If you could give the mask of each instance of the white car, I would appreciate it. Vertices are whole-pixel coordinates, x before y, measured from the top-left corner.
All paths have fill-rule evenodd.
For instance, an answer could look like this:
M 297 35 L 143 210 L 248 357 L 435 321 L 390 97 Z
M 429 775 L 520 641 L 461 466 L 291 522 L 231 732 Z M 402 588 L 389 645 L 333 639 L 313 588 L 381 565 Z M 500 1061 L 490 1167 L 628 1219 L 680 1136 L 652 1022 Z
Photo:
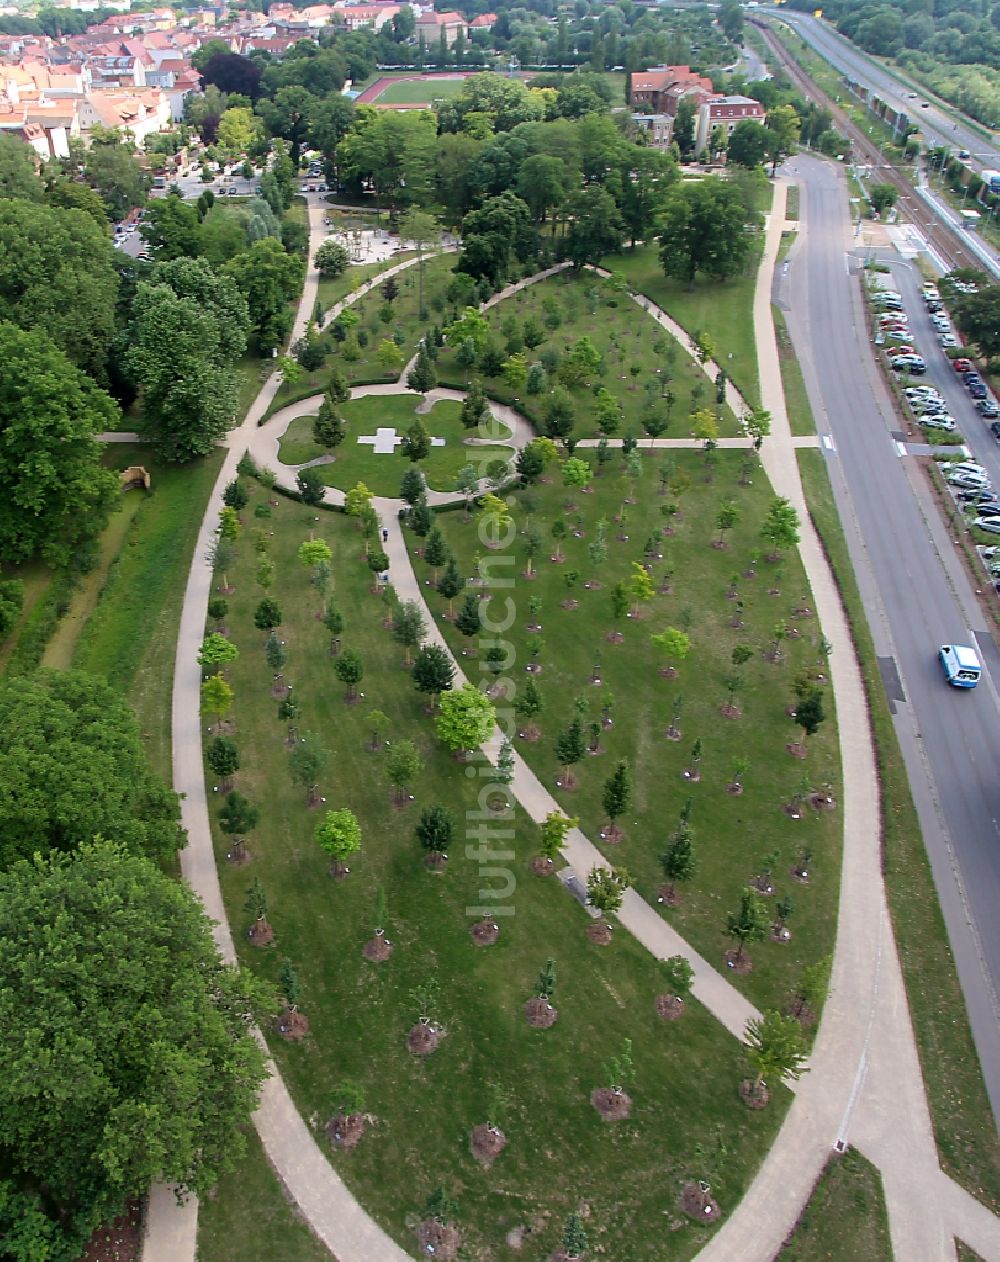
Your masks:
M 953 462 L 944 466 L 944 476 L 949 482 L 958 477 L 973 477 L 988 481 L 985 469 L 974 462 L 968 461 Z
M 976 517 L 971 524 L 972 526 L 986 532 L 1000 535 L 1000 518 L 990 518 Z
M 927 428 L 938 429 L 949 432 L 956 430 L 956 423 L 953 417 L 947 414 L 942 413 L 923 416 L 920 420 L 920 425 Z
M 940 295 L 938 290 L 934 285 L 925 284 L 922 289 L 922 294 L 926 302 L 927 301 L 936 301 L 940 299 Z
M 930 398 L 940 399 L 942 397 L 939 392 L 934 386 L 927 384 L 923 384 L 915 386 L 908 387 L 903 391 L 908 400 L 913 401 Z
M 939 344 L 943 349 L 952 348 L 957 348 L 960 344 L 958 338 L 952 332 L 941 332 L 938 337 Z

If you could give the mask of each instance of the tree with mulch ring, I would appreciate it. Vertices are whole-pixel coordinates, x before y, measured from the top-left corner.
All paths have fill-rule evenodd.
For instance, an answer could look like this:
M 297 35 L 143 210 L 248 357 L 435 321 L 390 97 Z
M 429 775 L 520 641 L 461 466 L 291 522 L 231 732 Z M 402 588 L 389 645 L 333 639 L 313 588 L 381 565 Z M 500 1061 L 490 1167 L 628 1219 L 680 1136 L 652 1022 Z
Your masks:
M 798 859 L 791 869 L 791 873 L 794 879 L 800 883 L 807 884 L 810 879 L 810 865 L 812 857 L 811 849 L 805 848 L 800 853 Z
M 567 1218 L 562 1235 L 559 1248 L 550 1255 L 549 1262 L 579 1262 L 583 1257 L 588 1246 L 588 1237 L 583 1225 L 583 1220 L 578 1213 L 571 1213 Z
M 234 867 L 239 868 L 244 867 L 252 861 L 252 854 L 246 844 L 245 840 L 241 838 L 237 838 L 234 842 L 232 847 L 227 853 L 226 858 Z
M 470 1148 L 473 1156 L 484 1168 L 489 1168 L 507 1145 L 507 1138 L 503 1131 L 492 1123 L 485 1123 L 475 1126 L 470 1133 Z
M 348 808 L 327 811 L 324 818 L 316 827 L 314 837 L 320 847 L 332 860 L 329 870 L 330 875 L 339 880 L 347 876 L 351 870 L 345 861 L 360 849 L 362 837 L 360 824 L 353 811 Z
M 234 848 L 241 843 L 237 835 L 252 831 L 260 821 L 260 810 L 238 791 L 234 790 L 227 795 L 224 805 L 219 815 L 219 827 L 228 835 L 234 838 Z
M 364 958 L 372 962 L 380 963 L 389 960 L 393 950 L 393 945 L 385 935 L 386 903 L 384 888 L 380 886 L 376 894 L 376 905 L 375 928 L 373 937 L 364 944 L 362 951 Z
M 270 944 L 274 938 L 274 931 L 267 919 L 267 898 L 259 879 L 255 878 L 253 884 L 248 888 L 245 909 L 253 914 L 254 919 L 246 935 L 251 945 L 258 947 L 264 947 Z
M 416 1233 L 421 1253 L 446 1262 L 453 1262 L 458 1258 L 462 1245 L 462 1236 L 456 1225 L 448 1219 L 457 1212 L 457 1207 L 440 1187 L 429 1199 L 425 1211 L 427 1215 L 419 1225 Z
M 745 1033 L 745 1048 L 747 1057 L 755 1076 L 740 1083 L 740 1094 L 749 1108 L 764 1108 L 771 1097 L 765 1079 L 775 1082 L 799 1079 L 806 1071 L 807 1048 L 801 1025 L 795 1018 L 771 1009 L 758 1018 L 748 1021 Z
M 836 809 L 837 803 L 830 786 L 824 786 L 823 790 L 815 791 L 809 795 L 808 800 L 810 807 L 817 811 L 832 811 Z
M 621 760 L 602 790 L 602 804 L 609 821 L 607 827 L 601 831 L 601 838 L 608 843 L 618 843 L 623 840 L 624 834 L 617 824 L 617 819 L 630 807 L 632 788 L 627 764 Z
M 804 1028 L 814 1024 L 825 1000 L 828 990 L 832 959 L 828 956 L 805 968 L 802 972 L 793 989 L 790 1015 Z
M 717 1203 L 710 1194 L 710 1186 L 702 1180 L 701 1182 L 687 1182 L 681 1191 L 679 1203 L 683 1212 L 699 1222 L 714 1222 L 722 1215 Z
M 586 748 L 580 718 L 576 715 L 567 727 L 557 737 L 555 745 L 556 758 L 564 769 L 556 784 L 565 791 L 572 791 L 576 786 L 576 779 L 572 769 L 585 756 Z
M 771 935 L 772 940 L 785 946 L 791 941 L 792 933 L 787 927 L 787 919 L 792 915 L 794 908 L 791 898 L 786 895 L 775 905 L 776 921 L 772 926 Z
M 610 1058 L 603 1068 L 604 1077 L 611 1085 L 597 1088 L 591 1094 L 590 1099 L 593 1106 L 604 1120 L 609 1122 L 627 1119 L 631 1113 L 632 1102 L 625 1088 L 633 1084 L 635 1077 L 635 1068 L 631 1053 L 632 1041 L 626 1037 L 621 1055 Z
M 481 947 L 491 946 L 499 939 L 499 926 L 496 920 L 490 918 L 486 918 L 471 926 L 470 933 L 476 946 Z
M 414 834 L 424 852 L 424 865 L 433 872 L 443 872 L 447 866 L 447 853 L 454 835 L 454 819 L 442 805 L 436 804 L 422 810 L 419 820 L 414 829 Z
M 335 1112 L 326 1125 L 326 1133 L 333 1147 L 343 1150 L 351 1150 L 356 1147 L 362 1136 L 366 1125 L 365 1102 L 362 1090 L 356 1083 L 346 1080 L 336 1085 L 333 1093 Z
M 726 785 L 727 793 L 732 796 L 739 796 L 743 794 L 744 790 L 743 780 L 749 769 L 749 760 L 741 756 L 735 759 L 732 780 Z
M 532 872 L 540 877 L 554 874 L 556 863 L 560 857 L 567 833 L 579 824 L 577 817 L 568 817 L 559 812 L 550 812 L 542 822 L 540 833 L 541 839 L 541 854 L 534 857 L 531 863 Z
M 285 1010 L 278 1016 L 278 1032 L 285 1041 L 299 1041 L 308 1034 L 310 1027 L 309 1019 L 298 1010 L 300 990 L 297 974 L 290 962 L 286 960 L 282 964 L 279 976 L 279 988 L 285 1000 Z
M 680 954 L 669 958 L 665 963 L 664 971 L 665 979 L 670 989 L 667 993 L 659 995 L 656 1000 L 656 1008 L 659 1015 L 665 1020 L 674 1020 L 683 1015 L 686 1000 L 691 991 L 694 975 L 693 969 L 688 959 Z
M 696 739 L 692 747 L 688 765 L 682 773 L 684 778 L 690 782 L 695 783 L 700 782 L 700 764 L 702 753 L 702 743 L 700 739 Z
M 549 958 L 540 973 L 535 995 L 525 1003 L 523 1011 L 526 1020 L 531 1027 L 538 1029 L 548 1029 L 556 1022 L 558 1013 L 551 1001 L 554 996 L 556 978 L 553 959 Z
M 440 985 L 435 975 L 431 974 L 410 991 L 410 999 L 418 1014 L 417 1022 L 409 1031 L 407 1037 L 408 1050 L 415 1055 L 423 1056 L 431 1054 L 437 1048 L 444 1033 L 443 1027 L 433 1018 L 437 1007 Z
M 682 900 L 677 886 L 690 880 L 694 874 L 696 863 L 693 845 L 693 835 L 689 822 L 682 817 L 678 826 L 670 838 L 666 849 L 660 858 L 661 867 L 667 884 L 658 889 L 658 902 L 669 907 L 678 907 Z
M 518 731 L 519 738 L 531 742 L 537 741 L 541 734 L 540 729 L 533 721 L 542 709 L 542 695 L 535 680 L 529 677 L 523 688 L 519 689 L 514 704 L 515 713 L 521 722 Z
M 773 872 L 780 858 L 779 852 L 775 851 L 763 857 L 757 865 L 757 869 L 750 878 L 749 885 L 760 894 L 765 897 L 771 897 L 775 891 Z
M 753 967 L 752 959 L 746 952 L 747 943 L 761 941 L 769 929 L 770 917 L 763 901 L 753 889 L 747 887 L 743 890 L 738 911 L 728 913 L 726 932 L 739 943 L 737 949 L 726 951 L 725 958 L 727 967 L 740 974 L 750 973 Z
M 667 627 L 664 631 L 650 637 L 651 643 L 661 651 L 667 662 L 659 671 L 662 677 L 671 680 L 678 678 L 678 669 L 673 663 L 682 661 L 689 655 L 691 648 L 690 639 L 686 633 L 674 627 Z
M 601 919 L 596 923 L 588 926 L 587 935 L 590 941 L 598 945 L 609 945 L 612 938 L 612 930 L 605 917 L 616 912 L 620 909 L 625 892 L 632 883 L 630 875 L 626 869 L 619 867 L 594 866 L 588 875 L 587 887 L 588 893 L 588 905 L 599 912 Z

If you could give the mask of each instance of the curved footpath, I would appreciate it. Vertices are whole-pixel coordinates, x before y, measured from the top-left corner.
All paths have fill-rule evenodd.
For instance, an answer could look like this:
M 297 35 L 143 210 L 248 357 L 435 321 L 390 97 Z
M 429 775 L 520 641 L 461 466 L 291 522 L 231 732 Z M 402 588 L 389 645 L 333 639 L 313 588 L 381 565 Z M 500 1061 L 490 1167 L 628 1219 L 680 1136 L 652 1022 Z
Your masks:
M 763 404 L 772 413 L 772 435 L 763 443 L 762 460 L 774 488 L 797 506 L 803 523 L 801 552 L 821 624 L 832 643 L 831 682 L 837 707 L 843 772 L 844 852 L 837 943 L 830 994 L 813 1052 L 810 1074 L 798 1085 L 790 1112 L 751 1189 L 699 1256 L 709 1262 L 770 1262 L 796 1220 L 835 1141 L 855 1142 L 883 1171 L 895 1256 L 908 1262 L 937 1262 L 953 1254 L 952 1235 L 958 1235 L 986 1258 L 1000 1258 L 1000 1222 L 939 1169 L 879 868 L 880 818 L 875 766 L 862 682 L 836 586 L 807 514 L 795 457 L 796 447 L 816 446 L 816 438 L 793 440 L 786 417 L 770 305 L 771 281 L 784 218 L 785 186 L 777 184 L 754 303 Z M 174 787 L 183 794 L 182 817 L 190 842 L 181 854 L 182 870 L 216 924 L 215 938 L 225 960 L 236 959 L 215 868 L 202 765 L 197 656 L 213 574 L 208 557 L 221 509 L 221 495 L 245 449 L 287 485 L 294 485 L 294 471 L 277 463 L 277 440 L 294 417 L 316 410 L 315 398 L 284 409 L 258 428 L 279 384 L 272 376 L 229 442 L 229 452 L 202 524 L 185 598 L 178 641 L 173 703 Z M 346 1189 L 297 1111 L 272 1061 L 255 1121 L 269 1159 L 313 1231 L 344 1262 L 395 1262 L 408 1256 L 371 1220 Z M 658 912 L 629 890 L 619 916 L 622 926 L 659 958 L 684 953 L 695 968 L 694 995 L 738 1038 L 755 1010 L 726 978 L 693 951 Z M 159 1187 L 151 1195 L 143 1262 L 193 1262 L 196 1247 L 197 1202 L 178 1208 L 169 1190 Z M 395 518 L 398 500 L 374 500 L 390 532 L 386 547 L 396 593 L 423 605 L 431 641 L 444 644 L 425 603 Z M 530 816 L 539 821 L 558 804 L 517 754 L 512 790 Z M 567 839 L 564 856 L 582 881 L 592 866 L 607 862 L 583 833 L 575 829 Z M 313 308 L 318 277 L 309 269 L 292 338 L 303 332 Z M 642 295 L 632 297 L 690 351 L 691 340 L 668 316 Z M 491 405 L 511 427 L 515 448 L 531 433 L 516 411 Z M 415 263 L 411 260 L 387 270 L 332 310 L 334 314 L 391 274 Z M 310 209 L 310 258 L 322 237 L 322 210 Z M 399 394 L 403 383 L 359 388 L 352 394 Z M 740 418 L 748 405 L 729 382 L 726 400 Z M 498 729 L 483 750 L 495 762 L 501 738 Z M 701 446 L 693 440 L 659 440 L 654 447 Z M 492 305 L 557 267 L 491 298 Z M 748 439 L 731 439 L 719 446 L 748 446 Z M 330 489 L 326 499 L 338 503 L 343 493 Z M 709 361 L 703 369 L 713 380 L 717 367 Z

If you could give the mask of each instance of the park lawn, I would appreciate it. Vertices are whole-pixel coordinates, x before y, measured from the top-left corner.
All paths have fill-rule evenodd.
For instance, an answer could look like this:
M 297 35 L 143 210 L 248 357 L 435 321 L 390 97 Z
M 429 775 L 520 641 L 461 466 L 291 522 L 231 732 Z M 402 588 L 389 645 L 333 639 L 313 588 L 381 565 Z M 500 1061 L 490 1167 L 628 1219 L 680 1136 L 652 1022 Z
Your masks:
M 224 1177 L 213 1192 L 199 1201 L 197 1255 L 199 1262 L 259 1262 L 262 1256 L 289 1262 L 330 1262 L 332 1255 L 313 1234 L 285 1193 L 267 1159 L 255 1130 L 250 1127 L 247 1136 L 247 1151 L 235 1170 Z
M 69 608 L 60 620 L 43 653 L 41 666 L 65 671 L 71 666 L 75 648 L 84 627 L 96 606 L 112 565 L 120 553 L 132 522 L 144 498 L 144 491 L 130 490 L 122 495 L 104 530 L 97 541 L 98 553 L 96 566 L 82 577 L 72 596 Z
M 815 434 L 816 428 L 800 364 L 795 354 L 788 331 L 784 314 L 777 305 L 771 304 L 786 411 L 792 435 L 803 436 Z
M 23 607 L 20 616 L 5 638 L 0 639 L 0 677 L 5 673 L 22 632 L 26 627 L 36 606 L 43 598 L 54 576 L 51 568 L 39 560 L 34 560 L 21 565 L 5 567 L 2 576 L 5 580 L 16 579 L 24 585 Z
M 441 323 L 446 309 L 445 292 L 456 261 L 453 253 L 426 258 L 424 265 L 424 289 L 425 319 L 419 317 L 419 264 L 405 270 L 398 277 L 399 293 L 393 304 L 393 318 L 387 325 L 379 316 L 384 303 L 380 287 L 360 299 L 349 308 L 360 320 L 355 327 L 359 342 L 364 339 L 367 344 L 356 349 L 357 358 L 348 360 L 343 353 L 343 344 L 331 339 L 332 349 L 322 367 L 304 375 L 293 384 L 282 382 L 269 409 L 269 415 L 291 402 L 323 390 L 331 366 L 336 364 L 349 384 L 392 382 L 399 379 L 400 368 L 385 369 L 376 357 L 381 341 L 398 336 L 402 362 L 407 363 L 416 352 L 419 340 L 436 322 Z
M 853 1149 L 849 1149 L 841 1156 L 832 1156 L 816 1184 L 809 1200 L 792 1234 L 779 1253 L 774 1262 L 868 1262 L 892 1262 L 893 1258 L 881 1177 L 878 1169 Z
M 367 281 L 394 266 L 415 256 L 412 251 L 405 251 L 384 261 L 349 265 L 345 272 L 337 277 L 321 277 L 318 283 L 318 300 L 325 312 L 359 288 Z M 348 230 L 335 221 L 331 232 Z
M 752 486 L 738 485 L 744 452 L 718 451 L 714 484 L 705 486 L 701 452 L 676 451 L 667 466 L 690 477 L 675 535 L 662 540 L 658 472 L 663 456 L 642 455 L 640 479 L 624 525 L 615 524 L 629 490 L 619 454 L 593 482 L 594 493 L 569 495 L 557 480 L 510 499 L 516 528 L 532 520 L 544 539 L 534 581 L 523 579 L 528 564 L 521 534 L 515 540 L 510 574 L 517 577 L 516 620 L 506 633 L 516 656 L 511 677 L 523 680 L 530 657 L 533 601 L 539 601 L 541 740 L 518 742 L 519 750 L 564 808 L 614 863 L 627 867 L 641 896 L 655 905 L 663 881 L 659 858 L 687 800 L 692 802 L 697 868 L 678 909 L 663 913 L 713 966 L 724 969 L 726 913 L 737 910 L 742 889 L 773 852 L 774 903 L 787 894 L 794 904 L 791 943 L 766 940 L 751 947 L 754 972 L 730 978 L 760 1008 L 782 1008 L 803 967 L 831 953 L 834 941 L 842 820 L 839 810 L 818 812 L 806 805 L 801 819 L 790 818 L 783 807 L 796 795 L 829 784 L 836 797 L 840 779 L 832 696 L 824 691 L 827 720 L 809 743 L 805 761 L 790 756 L 785 746 L 803 735 L 786 714 L 798 672 L 821 666 L 820 629 L 813 618 L 796 620 L 793 610 L 810 599 L 798 555 L 786 555 L 778 566 L 761 560 L 756 578 L 743 577 L 764 547 L 758 530 L 773 497 L 762 471 L 755 472 Z M 570 793 L 559 787 L 555 742 L 580 707 L 586 736 L 613 697 L 613 730 L 600 733 L 601 757 L 585 757 L 574 770 L 580 786 Z M 668 566 L 674 570 L 672 594 L 656 594 L 637 619 L 614 620 L 610 595 L 615 582 L 628 580 L 649 539 L 664 556 L 652 560 L 651 577 L 657 590 Z M 602 788 L 620 759 L 628 762 L 634 783 L 633 804 L 621 821 L 626 838 L 619 844 L 602 843 Z M 692 648 L 675 681 L 659 677 L 663 660 L 649 637 L 671 625 L 689 629 Z M 479 533 L 456 513 L 437 517 L 463 575 L 472 574 Z M 719 504 L 732 497 L 741 516 L 725 551 L 711 546 Z M 719 714 L 727 697 L 726 678 L 742 674 L 741 717 L 730 721 Z M 781 665 L 763 659 L 779 620 L 802 634 L 784 641 Z M 607 559 L 596 564 L 587 552 L 601 518 L 607 521 Z M 570 529 L 563 548 L 566 564 L 554 564 L 551 528 L 556 520 Z M 809 884 L 797 883 L 790 872 L 804 847 L 812 852 Z M 726 792 L 740 757 L 750 762 L 741 797 Z M 676 697 L 682 697 L 681 741 L 665 739 Z M 736 606 L 726 595 L 735 577 L 746 629 L 730 628 Z M 701 782 L 685 779 L 696 740 L 702 744 Z M 736 643 L 752 647 L 754 657 L 736 673 L 730 655 Z M 457 653 L 466 643 L 451 623 L 441 628 Z M 591 685 L 595 662 L 600 662 L 602 686 Z M 605 641 L 613 630 L 625 636 L 620 646 Z M 416 571 L 426 580 L 428 567 L 419 559 Z M 574 611 L 561 607 L 567 598 L 580 603 Z M 431 594 L 436 616 L 444 602 Z M 599 578 L 600 591 L 584 587 Z
M 533 316 L 547 336 L 536 348 L 524 350 L 526 363 L 541 362 L 548 351 L 562 358 L 579 339 L 587 337 L 603 358 L 603 369 L 591 382 L 568 391 L 576 412 L 575 436 L 589 438 L 599 434 L 594 388 L 604 387 L 619 401 L 623 417 L 619 435 L 644 436 L 640 415 L 646 403 L 657 400 L 670 422 L 664 436 L 690 436 L 690 412 L 707 407 L 720 414 L 719 433 L 731 437 L 741 432 L 729 407 L 715 408 L 715 385 L 669 334 L 612 283 L 590 272 L 575 275 L 565 271 L 519 291 L 485 312 L 496 340 L 502 348 L 513 324 L 520 331 L 526 319 Z M 483 378 L 487 392 L 522 409 L 538 425 L 544 396 L 521 395 L 515 401 L 503 376 Z M 437 368 L 440 381 L 463 387 L 467 376 L 457 362 L 455 349 L 444 347 L 439 353 Z M 557 314 L 560 326 L 553 331 L 545 325 L 547 314 L 554 321 Z M 675 397 L 668 410 L 661 397 L 667 389 Z M 549 386 L 556 378 L 549 373 Z
M 78 639 L 72 659 L 73 667 L 104 677 L 127 696 L 137 714 L 144 745 L 152 767 L 169 785 L 171 781 L 171 697 L 177 629 L 193 550 L 205 507 L 225 454 L 222 449 L 201 460 L 181 466 L 161 462 L 148 447 L 115 443 L 105 452 L 104 464 L 117 469 L 141 463 L 151 475 L 151 492 L 129 492 L 142 499 L 94 608 Z
M 416 421 L 419 398 L 411 393 L 397 396 L 368 396 L 350 401 L 340 409 L 347 430 L 345 440 L 334 452 L 336 462 L 319 466 L 325 484 L 348 490 L 361 481 L 376 495 L 398 497 L 402 476 L 411 462 L 397 450 L 392 454 L 374 454 L 371 446 L 356 442 L 360 435 L 373 435 L 377 426 L 392 426 L 400 436 Z M 514 454 L 511 448 L 464 444 L 469 434 L 461 425 L 461 403 L 442 399 L 421 417 L 431 437 L 444 437 L 446 446 L 433 448 L 421 465 L 430 490 L 453 491 L 460 468 L 472 462 L 481 471 L 494 459 L 510 461 Z M 313 416 L 296 417 L 279 443 L 279 457 L 285 464 L 298 465 L 330 453 L 312 439 Z
M 807 503 L 833 569 L 849 618 L 869 700 L 881 788 L 886 887 L 942 1168 L 995 1212 L 1000 1211 L 1000 1145 L 967 1017 L 966 1009 L 911 793 L 906 768 L 897 741 L 880 670 L 822 453 L 806 450 L 797 452 Z
M 226 670 L 237 698 L 231 715 L 242 761 L 237 787 L 261 808 L 260 824 L 248 838 L 253 862 L 240 870 L 225 862 L 227 839 L 216 837 L 222 885 L 242 963 L 274 980 L 284 959 L 295 967 L 312 1033 L 299 1045 L 271 1036 L 271 1047 L 301 1111 L 321 1132 L 345 1079 L 357 1084 L 375 1121 L 354 1152 L 330 1154 L 352 1191 L 406 1248 L 413 1249 L 412 1220 L 433 1188 L 443 1185 L 460 1206 L 458 1219 L 471 1256 L 499 1256 L 506 1231 L 529 1222 L 538 1229 L 537 1256 L 552 1251 L 567 1213 L 586 1201 L 592 1241 L 619 1262 L 662 1259 L 669 1228 L 671 1257 L 688 1258 L 704 1244 L 710 1230 L 690 1223 L 675 1208 L 679 1187 L 690 1178 L 707 1178 L 725 1213 L 734 1208 L 773 1138 L 789 1098 L 784 1091 L 763 1113 L 745 1110 L 735 1089 L 745 1070 L 739 1043 L 693 1000 L 680 1022 L 662 1022 L 653 1003 L 664 987 L 663 967 L 622 932 L 604 950 L 588 943 L 585 912 L 557 881 L 530 874 L 538 832 L 519 810 L 510 821 L 485 825 L 494 857 L 479 865 L 478 787 L 441 747 L 384 622 L 385 598 L 373 595 L 355 522 L 275 498 L 270 525 L 276 578 L 270 594 L 281 605 L 288 661 L 282 672 L 301 702 L 296 735 L 321 742 L 330 755 L 318 787 L 330 807 L 350 806 L 360 820 L 364 842 L 346 880 L 334 881 L 312 835 L 320 815 L 306 807 L 304 790 L 293 782 L 260 632 L 253 629 L 255 553 L 248 538 L 238 542 L 226 625 L 242 656 Z M 296 559 L 297 547 L 312 533 L 332 547 L 333 595 L 344 617 L 343 645 L 360 651 L 365 667 L 361 703 L 349 707 L 327 651 L 328 635 L 316 617 L 321 598 Z M 368 715 L 376 707 L 388 717 L 391 740 L 414 739 L 425 761 L 412 806 L 395 810 L 383 772 L 384 752 L 370 753 Z M 636 1069 L 632 1121 L 620 1127 L 603 1124 L 587 1100 L 610 1056 L 620 1054 L 628 1037 Z M 443 876 L 426 871 L 412 833 L 420 808 L 443 803 L 468 832 L 471 854 L 459 832 Z M 432 977 L 441 988 L 431 1012 L 448 1030 L 438 1050 L 427 1059 L 413 1059 L 403 1040 L 421 1011 L 412 990 Z M 548 957 L 555 961 L 559 1022 L 547 1033 L 530 1029 L 519 1013 Z M 277 945 L 262 951 L 247 943 L 246 891 L 256 877 L 265 891 Z M 468 1131 L 493 1113 L 510 1141 L 490 1173 L 469 1155 Z M 379 888 L 387 903 L 386 933 L 396 949 L 388 964 L 364 962 L 360 948 L 373 934 Z M 502 935 L 494 947 L 477 951 L 468 933 L 483 907 L 495 908 Z M 266 493 L 255 488 L 246 512 L 248 521 Z
M 760 392 L 752 311 L 757 269 L 762 248 L 762 239 L 754 243 L 745 274 L 723 283 L 699 280 L 693 290 L 680 281 L 665 277 L 659 262 L 657 244 L 643 245 L 604 260 L 605 267 L 624 276 L 631 288 L 653 300 L 692 336 L 702 330 L 711 336 L 717 362 L 724 367 L 750 406 L 759 406 Z
M 429 108 L 435 100 L 450 100 L 460 95 L 465 85 L 465 79 L 443 79 L 421 80 L 414 78 L 400 78 L 389 84 L 373 103 L 379 106 L 390 105 L 425 105 Z

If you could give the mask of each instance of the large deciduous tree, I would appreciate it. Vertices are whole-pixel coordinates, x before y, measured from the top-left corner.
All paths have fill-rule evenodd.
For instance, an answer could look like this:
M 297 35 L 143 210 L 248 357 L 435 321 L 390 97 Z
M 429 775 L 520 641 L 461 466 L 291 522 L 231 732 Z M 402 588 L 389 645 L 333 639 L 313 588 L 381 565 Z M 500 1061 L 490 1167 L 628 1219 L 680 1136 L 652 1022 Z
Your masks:
M 9 323 L 0 323 L 0 481 L 0 554 L 5 562 L 18 563 L 39 556 L 55 564 L 65 563 L 73 547 L 102 528 L 117 491 L 117 478 L 102 467 L 95 433 L 116 428 L 120 412 L 110 398 L 93 384 L 41 331 L 23 331 Z
M 40 329 L 76 364 L 100 380 L 114 334 L 118 281 L 112 247 L 107 231 L 101 229 L 90 214 L 79 210 L 64 210 L 20 200 L 0 200 L 0 310 L 4 319 L 26 329 Z M 4 377 L 10 375 L 5 363 Z
M 289 304 L 297 295 L 302 276 L 301 260 L 285 252 L 276 239 L 268 237 L 256 242 L 247 250 L 227 263 L 227 273 L 233 277 L 246 299 L 258 349 L 267 352 L 284 342 L 292 327 L 293 314 Z
M 721 281 L 738 274 L 745 264 L 749 249 L 748 216 L 738 188 L 715 178 L 707 178 L 699 182 L 686 184 L 673 191 L 664 206 L 660 239 L 660 261 L 666 275 L 684 281 L 693 289 L 697 273 L 702 272 L 713 280 Z
M 146 766 L 135 717 L 121 695 L 103 681 L 81 673 L 41 671 L 30 677 L 7 681 L 0 688 L 0 867 L 7 867 L 17 859 L 55 851 L 71 851 L 98 836 L 114 839 L 131 852 L 163 860 L 184 843 L 176 795 L 160 782 Z
M 5 1069 L 0 1081 L 0 1233 L 8 1243 L 17 1237 L 19 1258 L 76 1258 L 92 1230 L 121 1212 L 129 1198 L 141 1196 L 152 1182 L 164 1180 L 204 1194 L 237 1162 L 245 1148 L 245 1131 L 264 1077 L 264 1056 L 247 1028 L 247 1017 L 263 1018 L 274 1003 L 269 987 L 220 962 L 208 919 L 187 887 L 162 873 L 156 865 L 108 842 L 87 843 L 76 854 L 36 857 L 0 874 L 0 1053 Z

